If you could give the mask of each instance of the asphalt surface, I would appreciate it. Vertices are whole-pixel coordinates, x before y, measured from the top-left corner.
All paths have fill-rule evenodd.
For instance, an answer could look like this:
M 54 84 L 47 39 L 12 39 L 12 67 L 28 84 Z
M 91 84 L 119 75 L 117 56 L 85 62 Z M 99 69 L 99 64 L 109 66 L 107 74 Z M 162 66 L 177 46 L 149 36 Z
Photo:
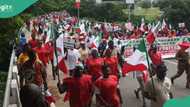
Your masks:
M 135 77 L 134 79 L 133 73 L 130 73 L 127 77 L 123 78 L 121 78 L 120 83 L 120 88 L 123 100 L 123 102 L 122 107 L 142 107 L 142 100 L 140 100 L 136 99 L 134 92 L 134 90 L 138 87 L 138 83 L 136 79 Z M 186 75 L 185 73 L 178 79 L 176 79 L 174 85 L 172 87 L 172 91 L 174 95 L 174 98 L 178 98 L 190 95 L 190 89 L 186 89 L 185 87 L 186 79 Z M 69 107 L 68 101 L 67 103 L 63 102 L 63 96 L 65 95 L 60 95 L 57 90 L 56 83 L 57 85 L 57 81 L 52 79 L 51 73 L 49 73 L 48 84 L 49 82 L 50 91 L 56 98 L 56 107 Z M 175 60 L 166 60 L 165 62 L 168 68 L 168 73 L 167 77 L 169 77 L 169 78 L 174 75 L 177 71 L 177 67 L 176 66 L 177 64 Z M 150 107 L 150 101 L 148 100 L 146 100 L 147 106 L 145 107 Z M 95 101 L 93 97 L 93 102 L 92 107 L 95 107 Z M 61 74 L 61 77 L 63 77 L 63 74 Z

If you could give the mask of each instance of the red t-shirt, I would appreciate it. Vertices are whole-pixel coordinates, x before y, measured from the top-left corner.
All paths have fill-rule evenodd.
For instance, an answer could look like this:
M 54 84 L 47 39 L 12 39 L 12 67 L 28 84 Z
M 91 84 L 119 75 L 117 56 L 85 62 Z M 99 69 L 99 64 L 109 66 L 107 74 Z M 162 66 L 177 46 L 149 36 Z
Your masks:
M 48 51 L 43 47 L 40 48 L 34 48 L 34 50 L 37 54 L 39 59 L 41 60 L 39 61 L 42 61 L 45 66 L 48 62 Z
M 149 55 L 151 59 L 153 64 L 156 65 L 160 65 L 162 63 L 162 59 L 161 54 L 160 52 L 153 53 L 153 51 L 149 50 Z
M 109 58 L 107 57 L 104 58 L 104 61 L 107 65 L 108 63 L 108 67 L 109 66 L 111 71 L 110 74 L 113 75 L 118 76 L 118 60 L 117 56 L 113 56 Z
M 49 60 L 53 61 L 54 53 L 54 49 L 52 45 L 51 47 L 48 43 L 44 45 L 45 50 L 49 51 L 48 52 L 48 56 Z
M 96 80 L 95 85 L 99 90 L 100 92 L 101 97 L 109 104 L 110 104 L 114 107 L 120 107 L 120 103 L 119 98 L 117 91 L 118 80 L 116 76 L 112 75 L 111 75 L 106 79 L 104 79 L 104 78 Z
M 92 75 L 93 79 L 96 80 L 98 78 L 102 75 L 102 68 L 103 62 L 103 58 L 91 58 L 91 57 L 87 59 L 86 64 L 88 68 L 90 75 Z
M 29 40 L 29 45 L 30 45 L 32 49 L 36 48 L 38 43 L 37 40 L 31 40 L 33 39 Z
M 82 77 L 81 78 L 69 77 L 64 79 L 63 82 L 64 83 L 67 85 L 67 97 L 69 97 L 70 105 L 70 107 L 86 107 L 89 103 L 91 99 L 92 95 L 92 83 L 91 76 L 89 75 L 82 75 Z

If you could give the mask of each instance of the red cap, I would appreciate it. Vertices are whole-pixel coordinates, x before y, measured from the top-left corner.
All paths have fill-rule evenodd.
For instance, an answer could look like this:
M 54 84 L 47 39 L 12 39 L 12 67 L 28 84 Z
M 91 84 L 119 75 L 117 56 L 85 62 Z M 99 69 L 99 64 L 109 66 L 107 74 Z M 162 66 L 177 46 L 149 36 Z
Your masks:
M 177 44 L 181 47 L 180 48 L 184 49 L 188 49 L 190 47 L 190 43 L 188 42 L 184 42 Z
M 93 42 L 90 46 L 90 48 L 97 48 L 95 44 Z
M 107 41 L 104 37 L 102 40 L 103 42 L 107 42 Z
M 81 32 L 80 28 L 77 28 L 76 31 L 76 33 L 80 33 Z

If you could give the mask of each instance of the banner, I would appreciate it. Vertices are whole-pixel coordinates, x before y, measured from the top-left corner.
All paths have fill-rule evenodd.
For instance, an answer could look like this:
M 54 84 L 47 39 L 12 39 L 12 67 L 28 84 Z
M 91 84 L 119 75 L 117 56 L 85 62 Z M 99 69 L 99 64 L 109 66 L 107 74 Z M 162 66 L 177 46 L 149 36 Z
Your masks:
M 74 48 L 75 42 L 75 40 L 66 38 L 63 39 L 64 47 L 67 48 Z
M 175 57 L 175 55 L 177 51 L 179 48 L 178 43 L 182 42 L 183 41 L 190 41 L 190 37 L 186 36 L 182 36 L 184 37 L 167 38 L 161 37 L 163 38 L 157 38 L 155 42 L 156 46 L 157 44 L 158 50 L 159 51 L 160 51 L 162 55 L 163 58 L 171 58 Z M 137 46 L 140 42 L 140 40 L 136 39 L 132 39 L 134 40 L 126 40 L 122 41 L 122 45 L 125 46 L 125 51 L 124 55 L 126 56 L 130 56 L 133 52 L 133 47 Z M 146 43 L 147 49 L 149 49 L 149 46 L 147 42 Z

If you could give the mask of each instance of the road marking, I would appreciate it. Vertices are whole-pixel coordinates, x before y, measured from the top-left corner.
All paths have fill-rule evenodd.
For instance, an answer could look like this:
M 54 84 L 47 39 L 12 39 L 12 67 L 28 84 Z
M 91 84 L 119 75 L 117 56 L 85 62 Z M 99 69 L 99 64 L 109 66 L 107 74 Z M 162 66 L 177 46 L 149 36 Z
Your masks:
M 177 65 L 177 62 L 176 61 L 166 60 L 164 61 L 167 62 L 171 64 Z

